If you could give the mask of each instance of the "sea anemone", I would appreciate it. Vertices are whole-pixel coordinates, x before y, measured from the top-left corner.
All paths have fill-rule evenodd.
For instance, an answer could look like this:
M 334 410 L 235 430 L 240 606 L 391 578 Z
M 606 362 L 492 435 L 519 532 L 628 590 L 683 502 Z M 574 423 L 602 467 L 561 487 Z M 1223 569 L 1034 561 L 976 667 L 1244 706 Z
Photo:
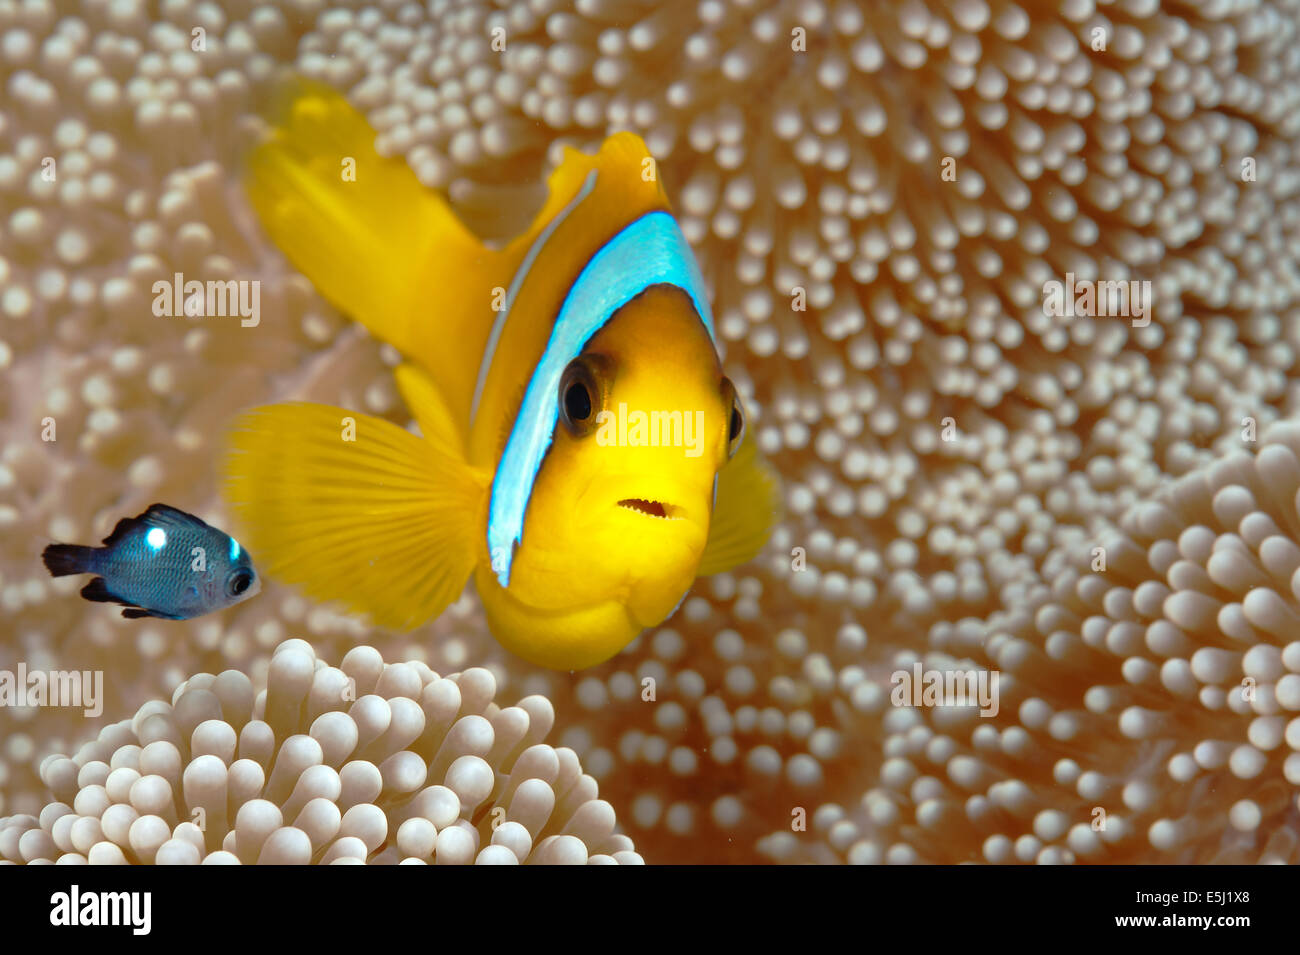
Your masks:
M 1291 432 L 1268 427 L 1297 413 L 1300 78 L 1296 4 L 1065 0 L 1034 8 L 1005 0 L 784 0 L 443 2 L 371 5 L 165 3 L 151 24 L 142 5 L 88 3 L 68 17 L 38 0 L 0 10 L 0 78 L 8 95 L 0 129 L 0 413 L 13 437 L 0 452 L 0 604 L 13 637 L 0 646 L 0 662 L 114 671 L 108 707 L 135 708 L 196 670 L 235 667 L 257 677 L 290 629 L 338 657 L 359 639 L 446 671 L 487 666 L 504 691 L 554 700 L 560 732 L 653 861 L 1139 861 L 1293 859 L 1295 783 L 1283 760 L 1289 639 L 1253 621 L 1248 572 L 1217 581 L 1257 530 L 1219 521 L 1216 483 L 1254 463 L 1254 484 L 1233 476 L 1288 542 L 1298 537 L 1280 497 L 1295 490 L 1279 460 Z M 238 159 L 280 74 L 289 68 L 341 88 L 428 186 L 443 189 L 482 236 L 507 237 L 531 216 L 560 143 L 590 148 L 615 128 L 644 135 L 711 287 L 728 372 L 749 405 L 760 445 L 783 474 L 786 520 L 759 561 L 699 583 L 676 616 L 607 664 L 575 675 L 540 673 L 496 647 L 470 594 L 438 622 L 407 635 L 381 634 L 278 588 L 209 621 L 141 626 L 76 600 L 74 583 L 46 579 L 35 556 L 47 540 L 88 540 L 158 498 L 222 521 L 212 480 L 214 450 L 230 414 L 257 401 L 307 397 L 407 421 L 387 370 L 396 360 L 323 302 L 260 236 L 237 186 Z M 0 811 L 37 815 L 43 796 L 32 766 L 81 739 L 85 723 L 49 709 L 0 711 Z M 998 668 L 1004 697 L 999 715 L 892 707 L 890 675 L 919 659 L 928 668 Z M 175 272 L 262 280 L 262 323 L 152 316 L 150 284 Z M 1043 308 L 1045 285 L 1078 279 L 1151 283 L 1147 314 L 1063 317 Z M 1238 732 L 1233 685 L 1255 679 L 1253 736 Z M 1243 794 L 1238 768 L 1277 784 Z M 1228 795 L 1187 802 L 1203 778 Z M 1094 547 L 1107 547 L 1107 572 L 1092 572 Z M 57 421 L 58 441 L 42 441 L 44 418 Z M 1292 602 L 1272 569 L 1267 591 Z
M 479 667 L 442 677 L 418 661 L 388 665 L 371 646 L 355 646 L 336 668 L 317 658 L 309 644 L 292 638 L 276 647 L 262 691 L 241 671 L 194 675 L 177 688 L 172 701 L 150 700 L 129 720 L 108 725 L 72 758 L 57 754 L 43 761 L 40 775 L 56 798 L 34 815 L 0 818 L 0 857 L 10 862 L 74 864 L 470 864 L 634 864 L 642 861 L 628 836 L 615 832 L 616 816 L 572 751 L 543 743 L 555 716 L 548 699 L 532 695 L 507 708 L 494 703 L 496 684 L 491 672 Z
M 887 690 L 863 680 L 841 688 L 841 701 L 884 724 L 870 758 L 879 762 L 876 782 L 857 802 L 820 805 L 811 818 L 820 837 L 812 846 L 787 831 L 773 831 L 761 842 L 764 852 L 782 861 L 845 858 L 849 861 L 1191 863 L 1297 862 L 1297 792 L 1300 785 L 1300 523 L 1295 502 L 1300 491 L 1300 424 L 1276 424 L 1258 442 L 1177 480 L 1084 548 L 1054 554 L 1040 584 L 1025 589 L 1004 613 L 933 630 L 925 665 L 946 670 L 957 662 L 1000 672 L 1001 713 L 986 721 L 970 710 L 890 709 Z M 891 663 L 904 670 L 917 654 L 900 650 Z

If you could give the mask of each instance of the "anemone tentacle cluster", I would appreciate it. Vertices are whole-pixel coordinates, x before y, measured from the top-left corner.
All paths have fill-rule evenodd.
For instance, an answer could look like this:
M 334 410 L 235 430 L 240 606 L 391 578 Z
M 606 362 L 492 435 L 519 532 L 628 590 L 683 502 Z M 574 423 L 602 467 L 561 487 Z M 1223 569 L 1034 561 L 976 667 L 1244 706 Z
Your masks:
M 1283 571 L 1299 539 L 1292 478 L 1300 338 L 1300 64 L 1296 0 L 1237 2 L 938 0 L 646 0 L 203 3 L 144 3 L 0 4 L 0 428 L 0 666 L 109 669 L 106 712 L 130 712 L 201 670 L 267 675 L 272 650 L 292 631 L 338 659 L 358 640 L 445 672 L 488 667 L 503 692 L 552 700 L 558 741 L 575 752 L 650 861 L 1297 861 L 1296 778 L 1289 728 L 1295 599 Z M 276 587 L 222 616 L 175 625 L 125 620 L 75 598 L 76 581 L 49 580 L 35 556 L 48 540 L 91 541 L 156 499 L 222 523 L 212 467 L 226 420 L 248 403 L 306 397 L 407 421 L 388 370 L 397 360 L 332 309 L 265 243 L 238 191 L 238 161 L 281 74 L 290 69 L 331 83 L 369 115 L 383 152 L 402 156 L 485 236 L 507 237 L 529 219 L 560 144 L 590 148 L 617 128 L 644 135 L 711 288 L 728 372 L 747 402 L 760 444 L 783 474 L 786 520 L 753 564 L 700 582 L 676 616 L 608 664 L 574 675 L 537 672 L 495 646 L 472 594 L 414 634 L 381 633 Z M 87 738 L 85 722 L 61 710 L 0 709 L 0 813 L 37 817 L 50 795 L 34 767 Z M 1003 697 L 998 717 L 891 706 L 891 674 L 920 660 L 928 669 L 998 669 Z M 151 283 L 176 274 L 261 281 L 261 322 L 155 317 Z M 1043 307 L 1045 287 L 1072 280 L 1150 283 L 1145 315 L 1056 316 Z
M 73 757 L 51 755 L 41 766 L 41 776 L 57 799 L 35 816 L 19 814 L 0 821 L 0 858 L 10 862 L 70 864 L 520 864 L 636 864 L 642 861 L 628 836 L 615 832 L 616 816 L 572 751 L 543 743 L 555 716 L 546 698 L 532 695 L 507 708 L 495 703 L 496 683 L 490 672 L 478 667 L 443 678 L 418 661 L 386 665 L 376 649 L 354 647 L 337 667 L 329 666 L 302 640 L 288 640 L 277 647 L 262 691 L 240 671 L 195 675 L 179 686 L 173 699 L 146 702 L 131 719 L 109 725 Z
M 1296 862 L 1300 739 L 1300 425 L 1286 421 L 1261 436 L 1257 453 L 1238 452 L 1185 476 L 1130 512 L 1091 547 L 1053 555 L 1049 580 L 1025 591 L 1014 606 L 989 620 L 936 629 L 923 663 L 939 671 L 961 665 L 999 671 L 1001 718 L 981 719 L 974 711 L 889 707 L 888 690 L 858 679 L 841 698 L 860 712 L 884 719 L 878 743 L 879 781 L 855 804 L 824 803 L 813 813 L 812 826 L 824 839 L 814 850 L 786 831 L 773 831 L 763 841 L 764 852 L 786 861 L 845 856 L 851 861 L 1130 863 L 1158 858 L 1173 862 Z M 897 651 L 891 663 L 904 671 L 918 659 L 914 650 Z

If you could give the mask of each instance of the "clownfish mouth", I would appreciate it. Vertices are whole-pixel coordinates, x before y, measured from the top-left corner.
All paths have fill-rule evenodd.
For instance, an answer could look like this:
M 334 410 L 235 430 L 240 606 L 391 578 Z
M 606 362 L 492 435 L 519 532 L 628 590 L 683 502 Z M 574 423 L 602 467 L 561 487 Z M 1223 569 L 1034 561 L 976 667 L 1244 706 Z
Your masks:
M 660 519 L 676 519 L 680 517 L 681 509 L 669 503 L 645 499 L 631 498 L 617 501 L 618 506 Z

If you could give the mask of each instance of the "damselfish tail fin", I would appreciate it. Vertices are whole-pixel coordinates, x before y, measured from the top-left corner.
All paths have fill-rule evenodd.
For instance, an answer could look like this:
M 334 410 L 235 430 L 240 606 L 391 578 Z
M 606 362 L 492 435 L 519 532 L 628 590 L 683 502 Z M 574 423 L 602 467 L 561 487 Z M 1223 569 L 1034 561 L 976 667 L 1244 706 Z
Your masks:
M 271 135 L 248 156 L 245 182 L 248 195 L 270 237 L 328 300 L 427 370 L 443 394 L 464 441 L 477 368 L 494 318 L 492 289 L 509 285 L 515 259 L 487 249 L 461 222 L 438 193 L 423 186 L 402 158 L 382 158 L 374 148 L 375 131 L 339 93 L 319 83 L 298 79 L 286 87 Z
M 470 467 L 445 415 L 420 411 L 421 425 L 443 429 L 425 440 L 385 420 L 320 404 L 292 403 L 256 408 L 239 416 L 231 432 L 225 464 L 227 496 L 240 527 L 240 536 L 269 577 L 300 586 L 308 595 L 323 601 L 338 600 L 381 625 L 408 630 L 436 616 L 462 592 L 480 550 L 489 475 Z
M 42 559 L 51 576 L 57 577 L 92 572 L 97 548 L 78 545 L 60 544 L 50 544 L 43 550 Z

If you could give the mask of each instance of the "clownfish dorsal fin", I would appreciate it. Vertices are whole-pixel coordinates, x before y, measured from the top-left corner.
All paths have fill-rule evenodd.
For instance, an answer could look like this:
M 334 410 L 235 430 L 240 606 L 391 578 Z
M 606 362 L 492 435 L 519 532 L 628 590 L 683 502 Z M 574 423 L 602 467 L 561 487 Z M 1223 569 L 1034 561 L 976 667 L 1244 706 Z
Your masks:
M 704 576 L 723 572 L 750 561 L 762 550 L 781 515 L 780 484 L 775 472 L 759 451 L 751 430 L 745 437 L 733 458 L 718 472 L 716 492 L 709 533 L 697 575 Z
M 584 190 L 592 173 L 598 174 L 588 202 L 584 196 L 581 212 L 576 209 L 571 224 L 580 227 L 569 231 L 585 234 L 585 240 L 580 240 L 577 260 L 580 266 L 613 235 L 629 222 L 650 211 L 669 208 L 655 162 L 641 137 L 629 131 L 620 131 L 609 136 L 594 155 L 565 146 L 561 155 L 561 161 L 548 178 L 548 197 L 527 231 L 510 243 L 511 248 L 526 249 L 554 218 Z M 578 274 L 574 268 L 570 281 Z
M 510 253 L 490 251 L 461 222 L 439 193 L 424 186 L 401 157 L 382 157 L 375 149 L 375 130 L 339 93 L 320 83 L 297 78 L 283 90 L 270 135 L 247 156 L 245 189 L 268 235 L 327 300 L 430 372 L 463 438 L 468 436 L 469 406 L 480 356 L 492 322 L 492 288 L 507 286 L 517 264 Z

